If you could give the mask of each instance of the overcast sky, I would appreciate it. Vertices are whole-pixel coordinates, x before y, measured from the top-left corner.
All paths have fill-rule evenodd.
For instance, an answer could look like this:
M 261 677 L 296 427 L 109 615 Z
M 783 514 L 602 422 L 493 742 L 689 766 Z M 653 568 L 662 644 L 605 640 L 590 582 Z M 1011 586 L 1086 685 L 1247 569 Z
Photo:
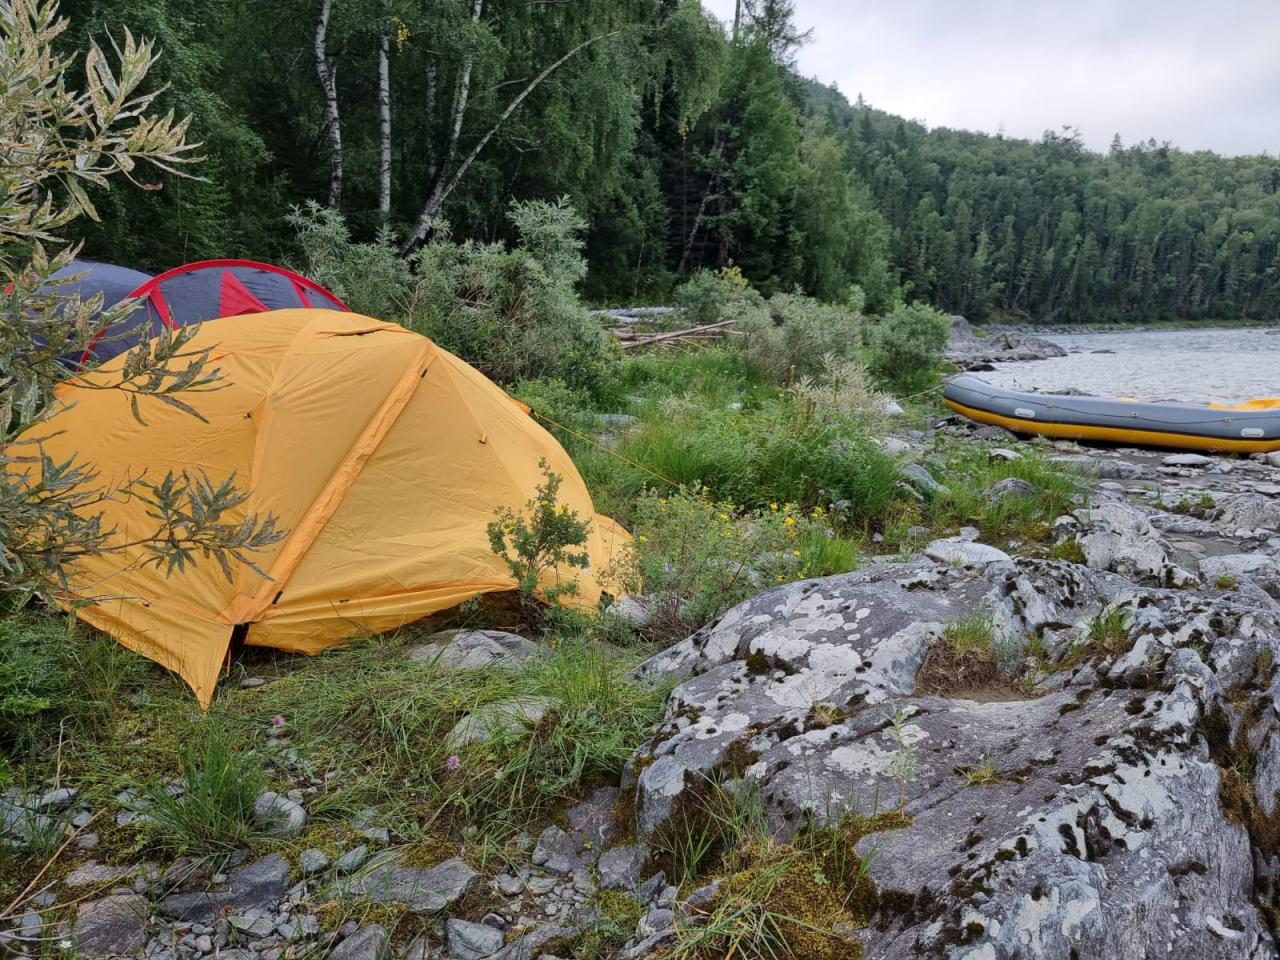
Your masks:
M 1009 136 L 1038 138 L 1046 128 L 1075 125 L 1092 148 L 1105 149 L 1117 131 L 1126 144 L 1153 137 L 1186 148 L 1236 154 L 1280 151 L 1280 0 L 826 0 L 795 0 L 799 26 L 813 29 L 813 40 L 799 55 L 800 72 L 838 86 L 851 100 L 860 92 L 874 106 L 937 126 L 1004 132 Z M 735 0 L 702 0 L 722 20 L 731 20 Z

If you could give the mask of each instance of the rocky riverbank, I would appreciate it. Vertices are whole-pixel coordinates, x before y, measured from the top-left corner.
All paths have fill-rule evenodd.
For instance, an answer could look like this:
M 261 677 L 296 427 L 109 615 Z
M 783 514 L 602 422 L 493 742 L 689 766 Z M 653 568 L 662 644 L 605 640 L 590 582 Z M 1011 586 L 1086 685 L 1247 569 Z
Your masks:
M 880 559 L 853 573 L 783 585 L 750 600 L 634 671 L 642 683 L 673 683 L 663 724 L 635 752 L 620 783 L 603 785 L 538 835 L 524 837 L 515 859 L 486 863 L 443 849 L 431 856 L 366 813 L 354 816 L 337 847 L 289 845 L 308 828 L 309 804 L 326 778 L 307 763 L 307 745 L 281 736 L 271 748 L 293 787 L 262 796 L 259 814 L 280 844 L 220 860 L 97 862 L 97 833 L 148 813 L 132 796 L 110 809 L 79 808 L 75 788 L 37 794 L 12 792 L 0 801 L 0 823 L 13 836 L 30 836 L 32 825 L 64 817 L 77 831 L 56 868 L 29 886 L 3 935 L 9 950 L 46 954 L 51 946 L 91 956 L 262 958 L 525 960 L 580 956 L 612 929 L 616 957 L 714 956 L 716 939 L 693 951 L 689 931 L 726 925 L 744 897 L 766 918 L 776 895 L 739 870 L 718 874 L 712 849 L 695 883 L 672 838 L 725 837 L 715 803 L 756 805 L 756 831 L 781 842 L 850 823 L 857 895 L 806 921 L 826 930 L 818 956 L 878 958 L 1264 958 L 1280 956 L 1280 678 L 1280 458 L 1233 458 L 1040 444 L 1050 457 L 1090 477 L 1091 495 L 1054 523 L 1051 550 L 1001 549 L 969 530 L 929 543 L 910 560 Z M 501 670 L 541 653 L 536 645 L 508 634 L 474 631 L 434 638 L 414 655 L 461 667 Z M 465 731 L 536 723 L 553 704 L 521 700 L 471 717 Z M 936 434 L 962 433 L 986 445 L 990 457 L 1024 457 L 1029 447 L 1000 430 L 942 420 Z M 836 880 L 817 865 L 805 871 L 816 904 Z M 934 436 L 903 433 L 894 446 L 912 460 Z M 990 495 L 1019 496 L 1016 483 Z
M 984 329 L 982 337 L 977 335 L 968 321 L 963 316 L 953 315 L 951 319 L 951 337 L 945 356 L 948 361 L 969 372 L 991 371 L 994 363 L 1036 360 L 1066 356 L 1068 352 L 1059 345 L 1042 337 L 1020 329 L 998 327 Z

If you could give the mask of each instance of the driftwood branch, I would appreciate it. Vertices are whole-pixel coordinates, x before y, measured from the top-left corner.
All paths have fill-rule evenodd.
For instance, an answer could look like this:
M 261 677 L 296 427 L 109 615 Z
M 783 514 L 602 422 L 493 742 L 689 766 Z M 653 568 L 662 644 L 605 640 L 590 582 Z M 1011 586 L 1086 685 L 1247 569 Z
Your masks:
M 737 322 L 736 318 L 706 325 L 682 330 L 659 334 L 631 341 L 620 341 L 620 346 L 625 350 L 649 345 L 655 343 L 691 339 L 711 339 L 730 334 L 736 332 L 726 329 Z

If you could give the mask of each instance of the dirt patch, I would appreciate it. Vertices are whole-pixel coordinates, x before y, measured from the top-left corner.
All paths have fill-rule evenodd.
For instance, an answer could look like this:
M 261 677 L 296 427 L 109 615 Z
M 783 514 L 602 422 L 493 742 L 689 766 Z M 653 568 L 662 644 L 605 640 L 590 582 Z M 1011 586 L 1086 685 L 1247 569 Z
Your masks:
M 994 650 L 971 650 L 958 651 L 945 638 L 933 645 L 927 654 L 916 677 L 916 694 L 976 700 L 982 702 L 1025 699 L 998 669 Z

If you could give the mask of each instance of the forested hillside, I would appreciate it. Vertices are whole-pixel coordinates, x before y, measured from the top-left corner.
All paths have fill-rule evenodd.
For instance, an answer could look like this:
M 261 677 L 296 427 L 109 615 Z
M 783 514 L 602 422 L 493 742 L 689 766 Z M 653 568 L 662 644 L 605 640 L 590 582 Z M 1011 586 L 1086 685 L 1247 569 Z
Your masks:
M 600 301 L 664 299 L 685 274 L 734 263 L 764 292 L 799 288 L 825 299 L 843 299 L 856 283 L 873 311 L 906 294 L 970 316 L 1061 322 L 1274 318 L 1280 299 L 1280 161 L 1271 157 L 1226 158 L 1149 143 L 1090 153 L 1070 129 L 1035 142 L 921 126 L 797 77 L 792 64 L 798 43 L 787 0 L 745 0 L 739 25 L 721 26 L 694 0 L 594 0 L 590 3 L 462 0 L 418 5 L 400 0 L 291 0 L 210 4 L 184 0 L 74 0 L 63 5 L 79 41 L 121 35 L 121 23 L 158 40 L 167 107 L 193 116 L 192 135 L 203 143 L 202 181 L 173 182 L 160 195 L 118 191 L 102 198 L 104 219 L 88 236 L 90 254 L 151 269 L 211 256 L 296 259 L 295 239 L 284 219 L 290 207 L 311 199 L 340 209 L 358 238 L 382 234 L 407 254 L 432 237 L 509 239 L 508 201 L 565 196 L 589 222 L 587 294 Z

